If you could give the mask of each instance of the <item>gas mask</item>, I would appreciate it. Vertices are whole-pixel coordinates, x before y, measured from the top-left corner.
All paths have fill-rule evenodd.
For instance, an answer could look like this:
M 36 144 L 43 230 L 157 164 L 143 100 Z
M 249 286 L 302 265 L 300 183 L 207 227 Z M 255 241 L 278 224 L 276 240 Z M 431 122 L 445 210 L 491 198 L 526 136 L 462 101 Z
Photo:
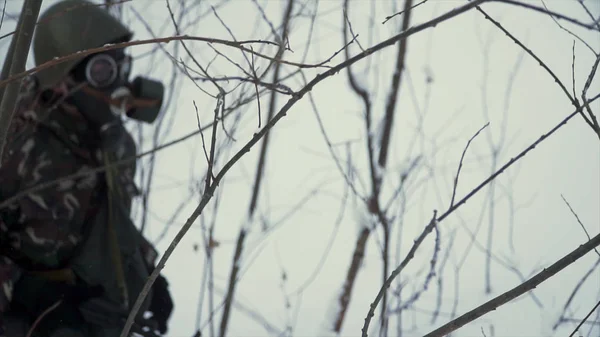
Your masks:
M 131 57 L 125 54 L 122 49 L 117 49 L 95 54 L 87 58 L 76 66 L 71 73 L 73 82 L 77 85 L 82 84 L 81 88 L 73 93 L 70 99 L 82 112 L 89 119 L 98 124 L 102 124 L 120 115 L 125 115 L 130 118 L 148 123 L 154 122 L 160 112 L 164 94 L 164 87 L 162 83 L 145 77 L 136 77 L 132 82 L 128 81 L 131 70 Z M 112 116 L 100 116 L 104 114 L 112 114 Z

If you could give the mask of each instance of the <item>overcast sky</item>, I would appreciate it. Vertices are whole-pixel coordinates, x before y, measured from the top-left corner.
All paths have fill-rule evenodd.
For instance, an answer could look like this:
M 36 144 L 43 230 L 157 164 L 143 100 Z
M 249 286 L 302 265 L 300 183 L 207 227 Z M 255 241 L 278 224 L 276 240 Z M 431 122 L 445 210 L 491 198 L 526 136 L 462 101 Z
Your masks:
M 486 123 L 490 125 L 470 144 L 456 191 L 459 199 L 488 177 L 492 168 L 492 144 L 502 144 L 496 161 L 499 168 L 574 111 L 570 101 L 542 67 L 475 9 L 409 38 L 407 59 L 398 101 L 384 196 L 388 199 L 405 171 L 420 154 L 419 164 L 407 179 L 402 230 L 399 241 L 398 220 L 393 233 L 392 268 L 404 257 L 436 208 L 441 214 L 450 204 L 453 181 L 465 143 Z M 308 94 L 273 128 L 258 218 L 252 225 L 241 266 L 243 273 L 235 295 L 240 305 L 230 318 L 230 336 L 261 336 L 274 334 L 246 313 L 255 312 L 281 331 L 291 324 L 294 336 L 326 335 L 334 320 L 335 304 L 345 278 L 358 232 L 370 218 L 361 202 L 350 197 L 342 208 L 348 189 L 328 150 Z M 485 294 L 484 272 L 490 213 L 488 188 L 483 190 L 440 225 L 440 261 L 450 252 L 444 270 L 409 311 L 403 315 L 404 336 L 423 335 L 447 322 L 457 297 L 457 316 L 519 284 L 521 279 L 530 277 L 588 240 L 585 233 L 561 197 L 566 198 L 592 237 L 600 232 L 600 142 L 589 126 L 578 116 L 499 177 L 494 196 L 493 231 L 492 294 Z M 567 336 L 578 322 L 563 323 L 557 330 L 553 329 L 573 288 L 600 258 L 593 251 L 533 291 L 456 331 L 459 336 L 507 336 Z M 200 136 L 158 152 L 146 235 L 154 241 L 159 237 L 167 220 L 182 202 L 189 201 L 157 246 L 162 253 L 196 206 L 199 195 L 190 196 L 190 187 L 201 183 L 207 167 Z M 349 146 L 357 174 L 364 183 L 356 188 L 365 196 L 369 191 L 362 102 L 349 88 L 345 71 L 317 84 L 311 94 L 337 155 L 347 160 Z M 216 327 L 220 321 L 222 295 L 226 289 L 238 232 L 246 222 L 259 148 L 255 147 L 231 170 L 218 188 L 219 208 L 214 235 L 220 244 L 214 255 Z M 485 4 L 483 8 L 539 56 L 572 92 L 573 38 L 548 16 L 505 4 Z M 168 336 L 191 336 L 196 328 L 197 309 L 206 268 L 201 224 L 198 220 L 178 247 L 164 269 L 174 295 L 175 307 Z M 285 60 L 300 61 L 307 52 L 307 64 L 324 61 L 343 46 L 341 30 L 343 22 L 342 1 L 298 2 L 295 9 L 308 15 L 293 20 L 289 40 L 292 51 L 283 55 Z M 238 40 L 273 39 L 254 1 L 234 0 L 221 6 L 219 1 L 204 1 L 189 11 L 186 21 L 205 13 L 196 23 L 183 25 L 182 34 L 225 39 L 232 39 L 210 9 L 211 5 Z M 381 285 L 380 231 L 370 239 L 341 335 L 358 336 L 368 310 Z M 348 17 L 363 49 L 397 34 L 402 21 L 400 15 L 383 25 L 383 19 L 401 8 L 404 2 L 351 0 Z M 211 123 L 215 101 L 182 75 L 173 101 L 166 113 L 175 123 L 161 144 L 198 130 L 194 101 L 202 126 Z M 382 119 L 397 48 L 391 47 L 353 66 L 354 72 L 372 95 L 375 118 Z M 135 0 L 124 3 L 124 15 L 139 40 L 152 36 L 138 18 L 138 12 L 159 37 L 174 35 L 165 0 Z M 225 144 L 217 169 L 252 137 L 259 124 L 255 102 L 242 110 L 234 142 L 226 142 L 224 133 L 219 133 L 220 144 Z M 403 276 L 405 300 L 422 285 L 434 248 L 434 235 L 429 236 Z M 566 317 L 581 319 L 600 299 L 600 269 L 596 267 L 574 299 Z M 134 72 L 168 80 L 173 63 L 159 50 L 155 58 L 144 57 L 134 62 Z M 456 0 L 430 0 L 413 10 L 411 25 L 419 24 L 467 2 Z M 580 94 L 596 56 L 578 39 L 575 46 L 575 93 Z M 590 18 L 576 0 L 547 0 L 546 7 L 588 23 Z M 258 1 L 273 24 L 280 26 L 285 1 Z M 210 63 L 215 53 L 206 43 L 186 42 L 201 65 Z M 561 22 L 600 53 L 600 35 Z M 214 76 L 240 75 L 236 68 L 220 57 L 210 68 Z M 597 324 L 583 326 L 583 336 L 600 336 L 600 310 L 589 318 Z M 439 276 L 444 281 L 440 317 L 432 324 L 430 314 L 436 307 Z M 240 51 L 213 44 L 218 50 L 245 65 Z M 209 335 L 207 302 L 205 297 L 202 318 L 203 335 Z M 299 75 L 283 83 L 296 91 L 303 85 Z M 212 201 L 203 216 L 205 227 L 215 218 Z M 599 2 L 588 0 L 584 2 L 596 18 L 600 15 Z M 261 97 L 262 127 L 265 123 L 269 94 Z M 16 21 L 5 19 L 0 34 L 12 31 Z M 21 1 L 8 1 L 7 11 L 18 13 Z M 599 93 L 598 75 L 589 90 L 589 98 Z M 378 334 L 378 314 L 371 323 L 370 335 Z M 308 81 L 325 69 L 306 69 Z M 318 10 L 310 41 L 310 14 Z M 130 48 L 133 55 L 142 55 L 149 47 Z M 201 82 L 199 87 L 217 94 L 209 82 Z M 466 255 L 457 280 L 453 271 Z M 396 336 L 396 318 L 391 321 L 390 334 Z M 289 98 L 281 95 L 276 103 L 281 107 Z M 330 64 L 343 62 L 343 53 L 335 57 Z M 360 47 L 353 43 L 350 54 L 360 53 Z M 284 75 L 297 69 L 289 66 L 282 68 Z M 3 39 L 2 50 L 5 54 L 9 40 Z M 172 52 L 176 41 L 163 46 Z M 594 102 L 592 107 L 598 115 L 600 103 Z M 42 11 L 54 1 L 44 0 Z M 282 270 L 288 276 L 282 287 Z M 177 13 L 179 1 L 171 1 Z M 376 29 L 369 33 L 371 19 Z M 399 215 L 400 201 L 393 210 Z M 543 7 L 541 1 L 527 2 Z M 139 151 L 151 149 L 147 143 Z M 473 246 L 470 233 L 476 233 Z

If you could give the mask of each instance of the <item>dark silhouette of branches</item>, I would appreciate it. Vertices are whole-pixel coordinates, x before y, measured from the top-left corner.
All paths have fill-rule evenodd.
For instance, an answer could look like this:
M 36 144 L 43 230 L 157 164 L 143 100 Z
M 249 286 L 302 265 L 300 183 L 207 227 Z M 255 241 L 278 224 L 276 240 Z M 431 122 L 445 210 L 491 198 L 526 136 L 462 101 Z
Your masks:
M 402 262 L 392 273 L 381 288 L 378 293 L 368 312 L 362 331 L 362 337 L 368 337 L 367 332 L 371 317 L 373 317 L 375 309 L 383 296 L 383 294 L 406 265 L 411 261 L 419 247 L 432 230 L 436 226 L 473 196 L 479 191 L 516 162 L 522 158 L 529 152 L 562 127 L 572 118 L 580 112 L 581 108 L 576 110 L 565 118 L 557 125 L 516 156 L 510 160 L 493 174 L 481 183 L 464 197 L 457 203 L 446 210 L 440 217 L 436 218 L 437 211 L 434 211 L 434 215 L 429 223 L 416 240 L 405 258 Z M 600 244 L 600 235 L 595 238 L 597 242 L 590 250 Z M 596 99 L 600 98 L 600 93 L 593 99 L 585 103 L 586 106 Z M 564 265 L 554 273 L 541 280 L 540 283 L 565 267 Z M 439 331 L 443 331 L 446 334 L 454 330 L 447 331 L 440 328 Z M 493 311 L 497 307 L 493 307 L 488 309 Z M 457 326 L 457 328 L 467 323 L 468 321 L 463 324 Z M 571 263 L 581 256 L 576 257 Z M 508 301 L 500 303 L 502 304 L 509 302 Z
M 349 59 L 344 61 L 322 73 L 319 74 L 292 97 L 288 101 L 270 121 L 259 131 L 226 163 L 215 177 L 207 190 L 203 191 L 203 195 L 200 203 L 192 213 L 184 225 L 176 235 L 169 246 L 164 253 L 153 272 L 149 277 L 133 306 L 130 312 L 124 328 L 121 333 L 121 337 L 127 336 L 132 325 L 135 317 L 155 280 L 174 250 L 193 223 L 203 210 L 211 199 L 218 185 L 225 175 L 264 135 L 269 130 L 280 120 L 284 117 L 293 105 L 318 84 L 325 79 L 333 75 L 359 61 L 366 58 L 375 52 L 390 46 L 407 37 L 437 25 L 469 10 L 482 3 L 484 0 L 476 0 L 439 16 L 425 23 L 414 26 L 360 53 Z M 457 205 L 464 203 L 464 201 L 460 201 Z

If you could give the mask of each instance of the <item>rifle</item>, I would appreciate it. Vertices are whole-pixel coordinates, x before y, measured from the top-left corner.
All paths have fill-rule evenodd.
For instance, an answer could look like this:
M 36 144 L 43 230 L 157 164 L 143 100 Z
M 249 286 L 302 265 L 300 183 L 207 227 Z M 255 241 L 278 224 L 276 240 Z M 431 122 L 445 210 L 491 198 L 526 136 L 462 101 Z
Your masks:
M 121 307 L 104 300 L 100 300 L 92 299 L 80 305 L 79 309 L 83 316 L 85 321 L 92 324 L 107 328 L 122 329 L 124 326 L 128 316 L 128 312 Z M 145 337 L 159 337 L 161 336 L 154 331 L 158 331 L 158 324 L 153 320 L 141 317 L 137 318 L 132 326 L 131 331 Z

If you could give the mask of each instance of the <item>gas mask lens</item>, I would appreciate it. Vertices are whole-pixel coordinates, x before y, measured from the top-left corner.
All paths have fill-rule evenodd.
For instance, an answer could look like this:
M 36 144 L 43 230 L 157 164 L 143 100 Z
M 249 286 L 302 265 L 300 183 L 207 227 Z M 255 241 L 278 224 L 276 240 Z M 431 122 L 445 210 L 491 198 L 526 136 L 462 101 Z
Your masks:
M 114 58 L 107 54 L 98 54 L 90 58 L 85 67 L 85 76 L 87 81 L 96 88 L 100 89 L 114 86 L 118 79 L 121 84 L 126 82 L 131 70 L 131 57 L 127 56 L 121 61 L 117 63 Z
M 103 54 L 99 54 L 92 57 L 88 62 L 86 66 L 85 72 L 86 78 L 91 85 L 97 88 L 104 88 L 111 85 L 116 80 L 118 73 L 117 65 L 113 58 L 107 55 Z

